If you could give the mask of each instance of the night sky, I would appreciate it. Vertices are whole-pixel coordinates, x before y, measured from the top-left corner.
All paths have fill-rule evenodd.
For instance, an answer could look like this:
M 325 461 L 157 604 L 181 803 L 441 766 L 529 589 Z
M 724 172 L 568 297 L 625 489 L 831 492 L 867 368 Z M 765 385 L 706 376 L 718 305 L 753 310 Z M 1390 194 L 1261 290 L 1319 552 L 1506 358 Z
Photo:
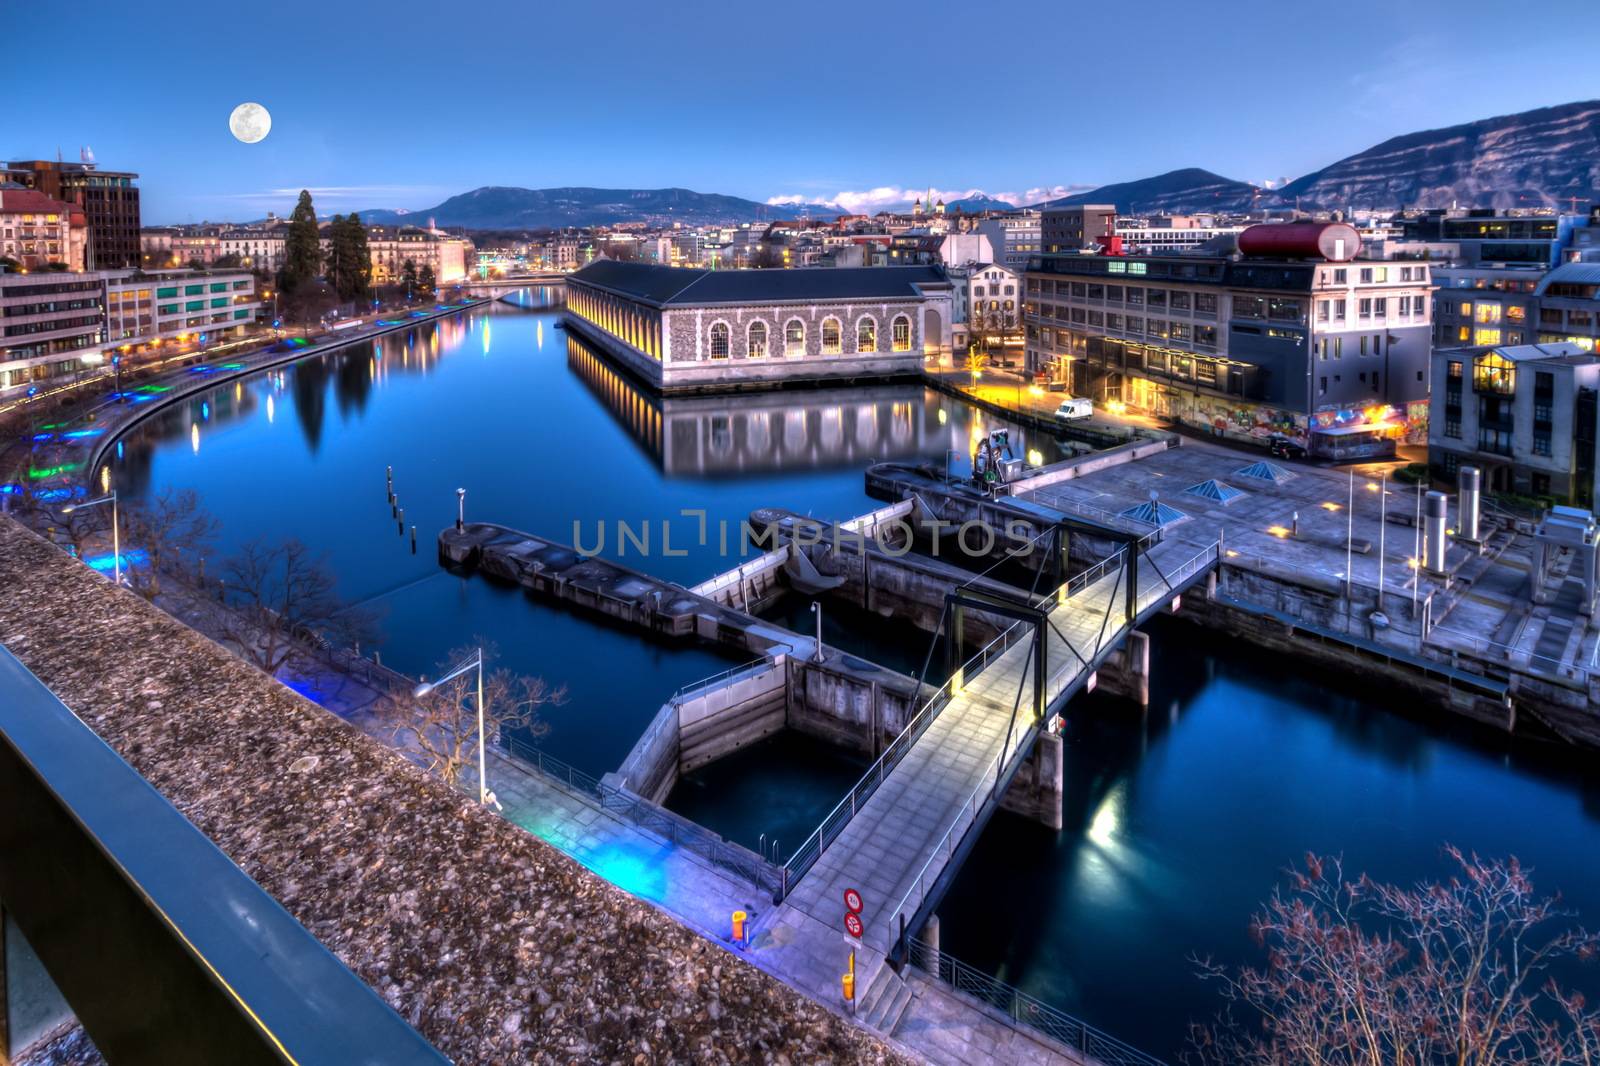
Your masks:
M 73 159 L 89 144 L 102 166 L 139 171 L 148 223 L 251 218 L 290 208 L 298 188 L 312 187 L 320 211 L 426 206 L 479 185 L 648 187 L 679 186 L 764 200 L 793 196 L 873 210 L 931 186 L 948 200 L 974 189 L 1023 202 L 1190 165 L 1255 182 L 1294 177 L 1397 134 L 1600 95 L 1600 68 L 1587 61 L 1600 39 L 1592 3 L 1552 0 L 1527 8 L 1481 2 L 1355 3 L 875 3 L 541 2 L 442 4 L 436 2 L 223 4 L 167 0 L 151 5 L 96 5 L 71 12 L 43 3 L 8 3 L 5 36 L 38 45 L 13 49 L 0 125 L 0 157 Z M 257 146 L 235 142 L 225 125 L 231 108 L 252 99 L 271 109 L 273 133 Z

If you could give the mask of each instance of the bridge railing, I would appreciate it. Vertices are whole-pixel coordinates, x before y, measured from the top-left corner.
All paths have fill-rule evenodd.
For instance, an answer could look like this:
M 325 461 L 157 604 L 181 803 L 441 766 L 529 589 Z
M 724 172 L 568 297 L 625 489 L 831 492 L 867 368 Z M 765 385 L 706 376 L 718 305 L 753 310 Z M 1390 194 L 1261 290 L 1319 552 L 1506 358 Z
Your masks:
M 1031 1028 L 1060 1043 L 1084 1053 L 1093 1060 L 1106 1066 L 1167 1066 L 1162 1061 L 1123 1042 L 919 940 L 913 939 L 908 944 L 910 961 L 932 977 L 1006 1015 L 1014 1022 Z
M 1173 568 L 1167 568 L 1158 575 L 1165 579 L 1138 590 L 1137 600 L 1141 611 L 1153 603 L 1181 590 L 1188 579 L 1216 565 L 1220 557 L 1222 545 L 1220 540 L 1202 549 Z M 1146 568 L 1140 569 L 1141 576 L 1147 574 Z
M 914 716 L 850 791 L 789 858 L 782 869 L 783 878 L 779 898 L 787 895 L 866 803 L 959 689 L 1018 641 L 1028 636 L 1030 631 L 1020 622 L 1007 628 L 972 656 L 924 702 Z
M 941 839 L 929 850 L 927 858 L 891 914 L 888 926 L 900 944 L 906 940 L 906 927 L 959 846 L 967 831 L 976 821 L 1003 771 L 1009 756 L 1015 752 L 1017 745 L 1003 745 L 1001 750 L 981 774 L 977 785 L 953 817 Z

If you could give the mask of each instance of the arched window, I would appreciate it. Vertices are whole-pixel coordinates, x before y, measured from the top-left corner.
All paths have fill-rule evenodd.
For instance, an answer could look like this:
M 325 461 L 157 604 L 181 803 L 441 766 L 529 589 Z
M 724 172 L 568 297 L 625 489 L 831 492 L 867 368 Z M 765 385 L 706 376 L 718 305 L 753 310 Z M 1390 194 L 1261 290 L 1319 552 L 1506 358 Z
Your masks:
M 710 359 L 726 359 L 729 355 L 729 327 L 724 323 L 719 322 L 711 325 L 709 337 Z
M 841 325 L 838 319 L 833 317 L 827 317 L 821 325 L 821 346 L 823 355 L 836 355 L 842 353 L 842 332 Z
M 911 350 L 911 323 L 908 317 L 899 314 L 892 321 L 892 350 L 896 352 L 905 352 Z
M 875 319 L 870 316 L 864 316 L 857 323 L 857 342 L 856 347 L 858 353 L 871 353 L 877 351 L 877 327 Z
M 756 321 L 749 326 L 748 335 L 748 358 L 764 358 L 768 353 L 768 327 L 764 322 Z
M 785 356 L 792 357 L 797 357 L 805 355 L 805 326 L 800 319 L 796 318 L 788 321 L 785 326 L 784 349 Z

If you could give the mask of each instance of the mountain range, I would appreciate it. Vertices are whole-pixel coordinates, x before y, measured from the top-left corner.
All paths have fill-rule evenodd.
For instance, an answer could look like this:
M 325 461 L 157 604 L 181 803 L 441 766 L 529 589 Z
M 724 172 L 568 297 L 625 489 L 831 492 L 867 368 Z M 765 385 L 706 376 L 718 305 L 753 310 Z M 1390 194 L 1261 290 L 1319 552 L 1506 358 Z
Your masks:
M 1039 207 L 1110 202 L 1125 214 L 1158 214 L 1298 208 L 1347 209 L 1441 208 L 1453 205 L 1502 208 L 1571 206 L 1576 202 L 1600 198 L 1600 101 L 1582 101 L 1395 137 L 1276 188 L 1231 179 L 1195 166 L 1034 204 Z M 531 229 L 602 225 L 628 221 L 693 225 L 753 222 L 848 213 L 835 203 L 769 203 L 684 189 L 629 189 L 484 187 L 449 198 L 434 207 L 412 211 L 376 210 L 361 213 L 365 222 L 383 224 L 422 223 L 431 217 L 438 225 L 483 229 Z M 978 192 L 947 204 L 947 209 L 969 211 L 1010 209 L 1017 205 Z

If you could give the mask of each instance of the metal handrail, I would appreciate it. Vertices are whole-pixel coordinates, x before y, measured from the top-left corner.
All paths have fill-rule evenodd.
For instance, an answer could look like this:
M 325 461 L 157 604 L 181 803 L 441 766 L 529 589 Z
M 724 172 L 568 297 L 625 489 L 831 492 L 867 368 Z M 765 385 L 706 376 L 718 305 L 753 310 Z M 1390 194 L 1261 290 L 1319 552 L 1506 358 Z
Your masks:
M 1167 1066 L 1164 1062 L 949 955 L 919 940 L 913 939 L 908 943 L 910 960 L 925 972 L 959 992 L 970 996 L 1006 1014 L 1013 1022 L 1034 1029 L 1060 1043 L 1083 1052 L 1092 1059 L 1107 1066 Z
M 896 738 L 889 744 L 848 793 L 822 820 L 810 836 L 792 853 L 782 869 L 785 879 L 782 888 L 784 896 L 812 866 L 824 848 L 834 840 L 931 723 L 952 695 L 951 684 L 959 676 L 965 684 L 992 661 L 990 654 L 999 646 L 1000 653 L 1010 648 L 1012 635 L 1024 626 L 1018 621 L 1003 631 L 967 660 L 952 678 L 946 680 L 919 709 Z
M 1494 651 L 1510 666 L 1515 666 L 1518 658 L 1525 659 L 1527 665 L 1548 664 L 1545 668 L 1546 673 L 1587 683 L 1592 675 L 1596 654 L 1600 654 L 1600 641 L 1591 653 L 1589 665 L 1585 666 L 1575 662 L 1569 666 L 1565 661 L 1539 654 L 1531 649 L 1522 649 L 1486 638 L 1451 629 L 1443 625 L 1435 625 L 1429 631 L 1430 638 L 1433 634 L 1445 634 L 1468 645 L 1465 649 L 1453 647 L 1449 644 L 1435 644 L 1440 650 L 1486 657 Z
M 712 687 L 740 673 L 761 666 L 771 665 L 771 657 L 763 656 L 757 658 L 679 687 L 668 702 L 676 704 L 686 698 L 690 694 Z

